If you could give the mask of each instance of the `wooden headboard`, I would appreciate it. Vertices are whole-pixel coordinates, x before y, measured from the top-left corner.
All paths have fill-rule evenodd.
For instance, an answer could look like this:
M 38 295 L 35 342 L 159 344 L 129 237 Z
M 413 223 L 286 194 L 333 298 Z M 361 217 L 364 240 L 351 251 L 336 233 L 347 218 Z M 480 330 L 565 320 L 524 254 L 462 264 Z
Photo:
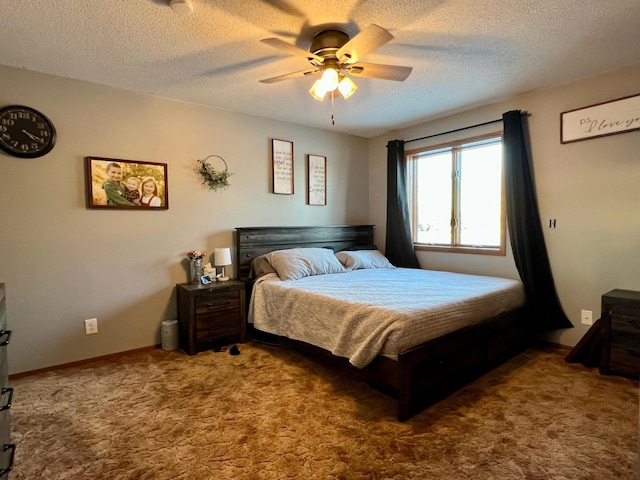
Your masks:
M 273 227 L 236 227 L 236 278 L 247 282 L 252 260 L 256 257 L 275 250 L 304 247 L 332 247 L 336 252 L 352 246 L 373 244 L 373 235 L 374 225 L 333 225 L 327 226 Z

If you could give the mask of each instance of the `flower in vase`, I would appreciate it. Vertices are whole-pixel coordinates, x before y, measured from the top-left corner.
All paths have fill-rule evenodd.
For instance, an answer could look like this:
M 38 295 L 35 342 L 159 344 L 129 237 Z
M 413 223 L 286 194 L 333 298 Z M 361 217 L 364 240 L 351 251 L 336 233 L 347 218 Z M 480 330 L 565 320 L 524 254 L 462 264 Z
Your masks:
M 200 251 L 196 250 L 192 250 L 187 253 L 188 258 L 191 260 L 200 260 L 204 257 L 204 253 Z

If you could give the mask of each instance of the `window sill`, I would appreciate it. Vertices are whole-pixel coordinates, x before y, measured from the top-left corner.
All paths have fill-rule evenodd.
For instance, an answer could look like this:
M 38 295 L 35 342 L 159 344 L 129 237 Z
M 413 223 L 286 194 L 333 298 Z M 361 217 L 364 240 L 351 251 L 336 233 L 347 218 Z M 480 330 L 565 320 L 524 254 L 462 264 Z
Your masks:
M 506 247 L 483 247 L 461 246 L 436 245 L 420 244 L 414 243 L 414 249 L 417 251 L 425 251 L 445 253 L 455 253 L 472 254 L 483 255 L 502 256 L 506 256 Z

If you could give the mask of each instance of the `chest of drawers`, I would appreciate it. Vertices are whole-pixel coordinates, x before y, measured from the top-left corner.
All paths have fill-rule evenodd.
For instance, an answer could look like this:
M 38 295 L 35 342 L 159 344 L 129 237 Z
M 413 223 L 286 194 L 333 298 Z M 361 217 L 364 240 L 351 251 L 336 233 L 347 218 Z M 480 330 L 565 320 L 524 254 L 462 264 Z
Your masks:
M 14 462 L 15 446 L 10 440 L 10 410 L 13 394 L 13 388 L 9 387 L 8 382 L 8 372 L 7 349 L 10 341 L 11 331 L 7 330 L 6 300 L 5 295 L 5 287 L 4 283 L 0 283 L 0 479 L 5 480 L 8 478 Z
M 600 372 L 604 374 L 616 373 L 631 377 L 638 378 L 640 371 L 640 292 L 636 291 L 616 289 L 609 292 L 602 296 L 602 305 L 601 320 L 603 324 L 603 343 Z

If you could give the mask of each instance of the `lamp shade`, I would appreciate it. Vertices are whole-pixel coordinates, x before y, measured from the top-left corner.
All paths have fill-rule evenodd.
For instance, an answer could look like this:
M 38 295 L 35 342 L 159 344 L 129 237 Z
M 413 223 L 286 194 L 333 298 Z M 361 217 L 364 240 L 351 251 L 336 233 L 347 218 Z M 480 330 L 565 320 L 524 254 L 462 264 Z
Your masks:
M 337 87 L 339 82 L 339 78 L 338 71 L 333 68 L 325 68 L 320 79 L 324 87 L 327 92 L 334 91 Z
M 309 92 L 313 97 L 320 101 L 322 101 L 327 92 L 326 91 L 323 87 L 323 85 L 320 79 L 319 79 L 317 80 L 316 80 Z
M 343 77 L 338 85 L 338 90 L 342 95 L 344 99 L 348 98 L 359 88 L 355 84 L 351 79 L 347 77 Z
M 224 266 L 232 264 L 231 257 L 231 248 L 214 248 L 214 262 L 215 266 Z

